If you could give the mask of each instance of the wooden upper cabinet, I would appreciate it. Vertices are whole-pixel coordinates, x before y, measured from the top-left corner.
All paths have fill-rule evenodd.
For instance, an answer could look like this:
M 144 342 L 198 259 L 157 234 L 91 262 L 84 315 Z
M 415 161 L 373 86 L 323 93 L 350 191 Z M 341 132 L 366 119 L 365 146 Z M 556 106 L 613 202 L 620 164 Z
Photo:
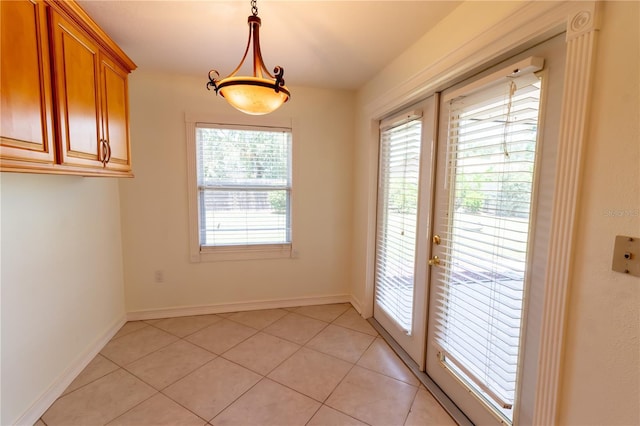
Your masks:
M 103 147 L 107 150 L 106 155 L 103 159 L 105 166 L 110 169 L 127 171 L 131 169 L 130 158 L 128 95 L 128 72 L 106 56 L 102 56 L 100 61 L 102 111 L 102 129 Z
M 43 166 L 52 165 L 55 161 L 54 131 L 52 112 L 52 96 L 46 6 L 42 1 L 0 1 L 1 34 L 0 111 L 0 157 L 5 164 L 17 163 L 24 160 Z
M 16 1 L 0 1 L 2 8 L 2 149 L 0 153 L 1 170 L 90 175 L 131 176 L 128 95 L 128 74 L 136 66 L 108 37 L 74 1 L 20 0 Z M 9 157 L 9 148 L 19 151 L 14 158 Z M 43 156 L 42 160 L 34 158 L 34 152 Z M 42 129 L 39 134 L 34 129 L 39 125 Z
M 101 147 L 99 81 L 99 46 L 60 14 L 52 11 L 51 15 L 52 33 L 52 54 L 54 63 L 56 103 L 59 125 L 60 163 L 64 165 L 76 165 L 101 168 L 103 155 Z

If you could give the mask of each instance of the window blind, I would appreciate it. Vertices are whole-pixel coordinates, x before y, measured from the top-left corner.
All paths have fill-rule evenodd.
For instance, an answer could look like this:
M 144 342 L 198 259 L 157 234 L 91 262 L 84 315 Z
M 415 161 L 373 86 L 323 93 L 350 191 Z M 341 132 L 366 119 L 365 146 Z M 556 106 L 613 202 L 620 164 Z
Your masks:
M 290 216 L 291 168 L 291 129 L 217 127 L 213 125 L 198 124 L 196 128 L 197 176 L 200 230 L 200 246 L 213 246 L 281 244 L 291 243 Z
M 449 104 L 448 147 L 448 182 L 450 198 L 444 214 L 449 218 L 443 241 L 445 255 L 436 278 L 437 315 L 436 340 L 441 349 L 440 358 L 443 364 L 457 375 L 479 396 L 510 423 L 513 419 L 513 407 L 516 396 L 519 350 L 529 248 L 541 82 L 531 73 L 514 79 L 504 79 L 466 96 L 451 100 Z
M 421 117 L 415 114 L 381 129 L 380 138 L 378 201 L 378 211 L 375 272 L 375 295 L 377 304 L 401 329 L 410 335 L 412 327 L 414 282 L 417 216 L 421 138 Z

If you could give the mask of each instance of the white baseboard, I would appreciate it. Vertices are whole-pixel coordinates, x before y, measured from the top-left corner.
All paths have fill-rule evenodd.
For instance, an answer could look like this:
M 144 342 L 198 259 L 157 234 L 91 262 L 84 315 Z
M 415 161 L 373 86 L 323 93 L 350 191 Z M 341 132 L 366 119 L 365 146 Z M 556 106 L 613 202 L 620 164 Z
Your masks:
M 33 426 L 46 411 L 63 393 L 71 383 L 82 371 L 127 321 L 124 315 L 114 322 L 103 335 L 92 342 L 87 349 L 74 360 L 65 371 L 56 378 L 52 384 L 15 423 L 15 425 Z
M 362 315 L 362 305 L 360 301 L 355 296 L 351 295 L 349 297 L 350 300 L 349 300 L 352 305 L 357 312 Z
M 255 301 L 232 303 L 208 305 L 176 307 L 160 309 L 134 311 L 127 313 L 127 320 L 131 321 L 155 319 L 185 316 L 201 315 L 234 312 L 268 309 L 286 308 L 300 306 L 317 305 L 339 303 L 353 303 L 351 295 L 345 294 L 325 296 L 315 296 L 299 298 Z

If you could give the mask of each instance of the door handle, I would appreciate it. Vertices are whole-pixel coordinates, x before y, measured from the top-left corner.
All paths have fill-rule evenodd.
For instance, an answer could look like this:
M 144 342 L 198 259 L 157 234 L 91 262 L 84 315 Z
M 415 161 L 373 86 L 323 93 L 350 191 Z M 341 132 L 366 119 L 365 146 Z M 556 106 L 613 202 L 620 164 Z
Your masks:
M 429 259 L 428 264 L 431 266 L 440 265 L 441 263 L 441 262 L 438 256 L 434 256 L 433 258 Z

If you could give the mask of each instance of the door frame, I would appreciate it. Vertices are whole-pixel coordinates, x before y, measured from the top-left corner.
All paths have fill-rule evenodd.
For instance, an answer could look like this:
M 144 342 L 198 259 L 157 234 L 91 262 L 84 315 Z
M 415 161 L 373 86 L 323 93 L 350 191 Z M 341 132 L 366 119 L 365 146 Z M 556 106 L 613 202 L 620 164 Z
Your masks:
M 387 93 L 363 105 L 363 115 L 370 124 L 368 133 L 364 135 L 370 149 L 367 185 L 367 215 L 364 301 L 354 300 L 366 319 L 373 314 L 375 248 L 377 169 L 377 124 L 380 119 L 403 106 L 411 104 L 461 80 L 479 67 L 494 65 L 511 52 L 521 51 L 549 37 L 566 31 L 566 65 L 559 131 L 554 204 L 551 219 L 551 236 L 548 256 L 542 317 L 540 349 L 540 363 L 537 376 L 536 399 L 533 416 L 534 424 L 554 424 L 557 418 L 568 289 L 572 271 L 572 264 L 562 259 L 572 259 L 575 249 L 577 203 L 581 184 L 582 161 L 587 132 L 587 121 L 591 96 L 601 4 L 597 1 L 579 2 L 535 2 L 523 3 L 507 16 L 467 43 L 452 51 L 409 79 L 389 89 Z

